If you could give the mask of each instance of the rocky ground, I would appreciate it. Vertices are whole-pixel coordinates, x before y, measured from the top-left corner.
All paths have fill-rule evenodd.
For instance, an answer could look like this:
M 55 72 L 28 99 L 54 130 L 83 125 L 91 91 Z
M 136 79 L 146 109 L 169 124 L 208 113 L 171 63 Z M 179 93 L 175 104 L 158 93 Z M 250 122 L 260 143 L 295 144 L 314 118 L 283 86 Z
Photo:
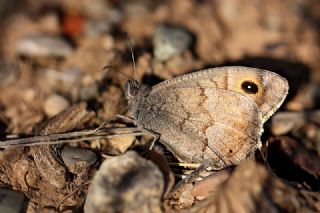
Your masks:
M 140 212 L 320 212 L 320 100 L 320 44 L 320 5 L 318 0 L 255 1 L 251 0 L 227 1 L 169 1 L 65 0 L 17 1 L 0 1 L 0 133 L 1 141 L 16 138 L 93 129 L 118 114 L 127 115 L 128 106 L 124 94 L 124 83 L 134 74 L 128 36 L 132 44 L 136 65 L 136 79 L 148 85 L 153 85 L 163 80 L 206 68 L 230 65 L 239 65 L 266 69 L 277 73 L 288 79 L 290 88 L 288 97 L 279 111 L 265 124 L 262 139 L 264 145 L 261 151 L 256 153 L 256 160 L 245 161 L 235 168 L 219 171 L 193 184 L 188 184 L 175 194 L 169 193 L 175 183 L 190 170 L 177 164 L 170 153 L 158 142 L 151 152 L 146 146 L 153 138 L 129 135 L 110 139 L 92 138 L 65 144 L 2 148 L 0 152 L 0 177 L 1 193 L 0 208 L 10 212 L 83 212 Z M 105 128 L 135 127 L 123 121 L 111 124 Z

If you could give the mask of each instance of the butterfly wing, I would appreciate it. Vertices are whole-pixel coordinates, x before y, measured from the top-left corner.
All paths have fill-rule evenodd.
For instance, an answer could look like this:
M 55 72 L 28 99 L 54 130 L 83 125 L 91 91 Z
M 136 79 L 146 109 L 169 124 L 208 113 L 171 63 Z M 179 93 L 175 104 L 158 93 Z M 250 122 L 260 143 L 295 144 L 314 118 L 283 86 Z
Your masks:
M 231 67 L 221 67 L 204 70 L 180 76 L 167 80 L 156 85 L 152 88 L 152 92 L 155 93 L 164 89 L 173 88 L 190 88 L 194 87 L 217 88 L 225 90 L 232 91 L 243 94 L 253 99 L 262 112 L 264 122 L 278 109 L 283 102 L 288 92 L 288 84 L 287 80 L 275 73 L 265 70 L 246 67 L 235 66 Z
M 141 104 L 137 119 L 138 126 L 151 130 L 160 134 L 160 141 L 172 151 L 181 161 L 188 162 L 197 162 L 210 161 L 213 167 L 219 169 L 231 165 L 237 164 L 242 160 L 252 154 L 254 150 L 260 146 L 260 138 L 262 127 L 262 114 L 257 105 L 248 97 L 237 92 L 207 87 L 178 88 L 170 87 L 163 90 L 159 90 L 154 93 L 150 93 L 143 103 Z

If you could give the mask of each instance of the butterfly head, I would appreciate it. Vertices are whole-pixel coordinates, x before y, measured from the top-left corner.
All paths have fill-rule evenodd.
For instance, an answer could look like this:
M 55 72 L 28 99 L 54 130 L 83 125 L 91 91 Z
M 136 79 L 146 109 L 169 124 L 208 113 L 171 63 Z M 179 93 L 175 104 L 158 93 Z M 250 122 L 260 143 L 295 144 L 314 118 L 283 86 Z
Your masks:
M 125 95 L 129 105 L 129 110 L 132 114 L 133 118 L 137 118 L 138 116 L 140 106 L 144 101 L 146 96 L 150 93 L 151 89 L 149 86 L 142 84 L 135 80 L 128 80 L 125 86 Z
M 150 87 L 146 85 L 142 84 L 135 80 L 128 80 L 125 86 L 125 95 L 129 102 L 133 102 L 140 98 L 142 98 L 149 93 L 150 89 Z
M 141 85 L 138 81 L 134 80 L 128 80 L 125 86 L 125 95 L 128 100 L 134 99 L 138 94 L 140 89 Z

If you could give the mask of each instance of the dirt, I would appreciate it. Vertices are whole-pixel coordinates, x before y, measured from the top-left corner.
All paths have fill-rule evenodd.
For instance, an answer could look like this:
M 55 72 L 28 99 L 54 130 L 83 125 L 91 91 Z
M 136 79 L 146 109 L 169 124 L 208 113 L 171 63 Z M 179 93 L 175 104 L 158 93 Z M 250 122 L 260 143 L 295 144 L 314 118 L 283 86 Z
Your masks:
M 299 1 L 285 0 L 254 1 L 250 0 L 228 1 L 159 1 L 139 0 L 135 1 L 99 0 L 90 1 L 60 0 L 28 1 L 17 0 L 14 6 L 8 2 L 0 3 L 0 61 L 0 141 L 11 135 L 20 137 L 31 136 L 39 132 L 45 123 L 55 126 L 46 134 L 74 130 L 93 129 L 118 114 L 126 115 L 128 107 L 124 95 L 124 83 L 135 75 L 136 79 L 150 86 L 172 77 L 210 67 L 230 65 L 240 65 L 266 69 L 277 73 L 288 79 L 290 87 L 289 95 L 280 110 L 295 112 L 316 111 L 320 105 L 319 93 L 320 77 L 320 3 L 316 0 Z M 299 124 L 278 136 L 272 129 L 276 124 L 266 123 L 262 140 L 265 145 L 261 153 L 257 153 L 256 161 L 249 161 L 213 180 L 209 180 L 199 188 L 189 189 L 175 197 L 162 196 L 160 210 L 166 212 L 182 211 L 205 212 L 256 212 L 262 208 L 266 212 L 320 212 L 320 143 L 320 120 L 299 116 Z M 0 186 L 23 192 L 26 196 L 25 211 L 82 211 L 90 182 L 103 161 L 125 152 L 129 147 L 158 165 L 165 178 L 164 195 L 173 186 L 173 175 L 179 175 L 174 168 L 168 168 L 168 157 L 163 147 L 156 147 L 157 153 L 149 153 L 140 147 L 151 138 L 139 138 L 135 140 L 129 137 L 124 147 L 113 148 L 112 141 L 99 140 L 59 145 L 57 150 L 61 151 L 65 145 L 93 149 L 98 160 L 85 169 L 87 177 L 82 173 L 69 175 L 68 170 L 61 186 L 50 185 L 49 174 L 43 175 L 46 171 L 40 169 L 31 147 L 1 149 Z M 158 60 L 154 54 L 154 33 L 159 25 L 182 29 L 193 38 L 187 49 L 164 61 Z M 77 122 L 67 118 L 56 121 L 52 118 L 61 111 L 61 104 L 82 106 L 79 117 L 89 114 L 88 118 Z M 45 49 L 34 49 L 30 46 L 23 46 L 23 52 L 18 47 L 32 41 L 30 35 L 57 39 L 60 43 L 48 43 Z M 136 73 L 134 72 L 128 37 L 131 41 L 135 57 Z M 62 103 L 48 104 L 48 98 L 58 96 Z M 57 124 L 76 122 L 62 127 Z M 42 41 L 33 40 L 40 47 Z M 213 191 L 201 191 L 208 187 Z M 160 160 L 158 155 L 167 157 Z M 242 193 L 246 198 L 240 199 Z

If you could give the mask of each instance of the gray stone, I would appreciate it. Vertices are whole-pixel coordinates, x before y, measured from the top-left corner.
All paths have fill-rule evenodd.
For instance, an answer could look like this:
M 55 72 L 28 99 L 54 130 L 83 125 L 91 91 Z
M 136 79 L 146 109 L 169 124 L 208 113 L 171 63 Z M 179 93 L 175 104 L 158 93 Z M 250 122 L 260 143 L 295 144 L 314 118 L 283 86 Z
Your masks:
M 73 51 L 73 50 L 70 44 L 63 40 L 62 38 L 49 35 L 41 34 L 33 34 L 35 35 L 30 35 L 23 38 L 17 42 L 16 49 L 16 54 L 21 55 L 23 55 L 31 57 L 63 57 L 69 56 Z
M 69 171 L 75 174 L 79 174 L 86 170 L 97 161 L 97 157 L 95 153 L 91 150 L 77 147 L 71 147 L 65 146 L 61 151 L 61 157 L 63 161 L 68 168 Z
M 189 47 L 192 41 L 192 37 L 190 33 L 187 32 L 187 31 L 180 28 L 176 28 L 164 26 L 161 26 L 157 27 L 154 33 L 153 41 L 154 49 L 154 54 L 157 59 L 161 61 L 164 61 L 177 55 L 179 55 Z
M 24 194 L 18 191 L 14 191 L 14 190 L 0 188 L 0 212 L 7 213 L 21 213 L 25 207 L 25 200 L 26 198 Z
M 158 167 L 151 162 L 141 157 L 136 153 L 131 150 L 124 155 L 115 157 L 104 161 L 99 170 L 96 174 L 90 187 L 84 207 L 85 212 L 89 213 L 93 212 L 97 213 L 106 212 L 112 213 L 119 212 L 140 212 L 144 213 L 151 212 L 162 212 L 160 205 L 163 192 L 164 183 L 163 176 Z

